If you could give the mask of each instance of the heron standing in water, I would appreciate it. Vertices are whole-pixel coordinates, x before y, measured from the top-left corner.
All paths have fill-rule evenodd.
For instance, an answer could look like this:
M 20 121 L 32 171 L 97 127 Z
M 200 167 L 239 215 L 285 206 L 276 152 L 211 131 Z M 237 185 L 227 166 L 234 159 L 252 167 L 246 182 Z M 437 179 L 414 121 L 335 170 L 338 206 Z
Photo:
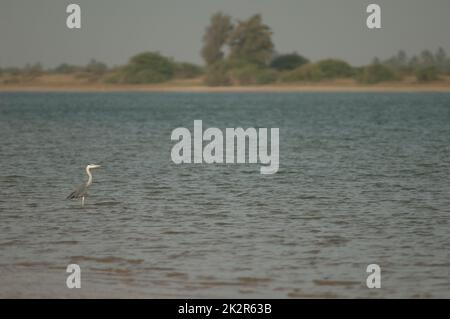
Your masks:
M 92 175 L 90 171 L 92 169 L 98 168 L 102 166 L 94 164 L 90 164 L 86 166 L 86 172 L 88 176 L 88 180 L 83 184 L 81 185 L 66 198 L 69 199 L 77 199 L 81 198 L 81 202 L 82 208 L 84 205 L 85 198 L 87 195 L 87 191 L 89 187 L 92 183 Z

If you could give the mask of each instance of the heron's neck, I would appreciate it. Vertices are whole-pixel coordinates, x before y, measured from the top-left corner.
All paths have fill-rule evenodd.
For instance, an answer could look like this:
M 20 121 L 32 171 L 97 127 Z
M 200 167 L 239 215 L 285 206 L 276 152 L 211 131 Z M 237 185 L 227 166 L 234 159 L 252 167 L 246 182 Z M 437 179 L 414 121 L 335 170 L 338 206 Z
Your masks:
M 88 186 L 92 184 L 92 175 L 89 168 L 86 168 L 86 172 L 88 176 L 88 179 L 87 184 Z

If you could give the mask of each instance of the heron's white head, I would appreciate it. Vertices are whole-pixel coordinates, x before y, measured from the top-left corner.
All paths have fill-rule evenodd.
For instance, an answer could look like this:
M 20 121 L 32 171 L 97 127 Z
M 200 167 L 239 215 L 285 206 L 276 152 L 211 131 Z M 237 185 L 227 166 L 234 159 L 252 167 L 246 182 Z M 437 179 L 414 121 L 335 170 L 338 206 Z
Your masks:
M 94 164 L 90 164 L 88 165 L 87 165 L 86 169 L 88 170 L 92 169 L 99 168 L 102 166 Z

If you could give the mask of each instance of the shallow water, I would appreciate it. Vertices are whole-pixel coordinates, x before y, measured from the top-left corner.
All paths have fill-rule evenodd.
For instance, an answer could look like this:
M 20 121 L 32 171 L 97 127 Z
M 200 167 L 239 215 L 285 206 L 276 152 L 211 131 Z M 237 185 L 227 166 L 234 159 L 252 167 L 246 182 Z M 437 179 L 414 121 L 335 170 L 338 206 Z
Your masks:
M 244 93 L 240 94 L 122 93 L 0 93 L 0 296 L 67 297 L 378 297 L 450 297 L 450 93 Z M 172 129 L 182 126 L 193 130 L 194 119 L 203 119 L 203 127 L 280 127 L 280 171 L 274 175 L 260 175 L 260 165 L 174 165 L 170 158 Z M 65 201 L 65 197 L 84 179 L 84 165 L 99 162 L 104 168 L 93 171 L 94 181 L 84 209 L 78 202 Z M 78 263 L 82 270 L 82 289 L 66 289 L 66 266 L 71 263 Z M 382 289 L 366 288 L 366 266 L 373 263 L 380 264 L 382 271 Z

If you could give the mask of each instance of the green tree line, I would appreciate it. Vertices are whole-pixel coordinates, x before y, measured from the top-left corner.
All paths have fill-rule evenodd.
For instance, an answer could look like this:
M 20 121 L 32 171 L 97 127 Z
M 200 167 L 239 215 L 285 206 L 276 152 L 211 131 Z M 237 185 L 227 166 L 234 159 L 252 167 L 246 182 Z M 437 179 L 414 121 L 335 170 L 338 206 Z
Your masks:
M 44 74 L 72 74 L 77 78 L 91 82 L 130 84 L 160 83 L 176 79 L 185 79 L 202 78 L 205 84 L 210 86 L 243 85 L 278 83 L 315 82 L 346 78 L 355 80 L 361 83 L 373 84 L 388 81 L 399 81 L 407 77 L 415 77 L 417 82 L 437 81 L 450 74 L 450 59 L 442 47 L 435 52 L 425 50 L 417 55 L 409 56 L 402 50 L 390 58 L 383 60 L 376 58 L 367 66 L 355 67 L 342 60 L 331 58 L 313 62 L 296 52 L 280 53 L 276 51 L 272 38 L 273 34 L 270 27 L 264 23 L 261 15 L 257 14 L 245 20 L 234 21 L 231 16 L 220 12 L 213 14 L 203 36 L 203 45 L 200 52 L 205 64 L 201 66 L 192 63 L 178 62 L 157 52 L 144 52 L 131 57 L 125 65 L 110 68 L 103 62 L 92 60 L 85 66 L 78 66 L 65 63 L 51 69 L 44 69 L 40 63 L 28 64 L 22 68 L 0 68 L 0 75 L 5 83 L 31 81 Z
M 246 20 L 233 24 L 230 16 L 219 12 L 211 17 L 210 24 L 206 29 L 203 39 L 203 47 L 201 53 L 206 65 L 205 76 L 205 83 L 212 86 L 231 85 L 261 84 L 277 82 L 315 82 L 340 78 L 352 78 L 359 82 L 371 84 L 387 81 L 398 81 L 407 76 L 415 76 L 418 82 L 436 81 L 440 79 L 440 75 L 450 75 L 450 60 L 443 48 L 439 48 L 435 54 L 427 50 L 416 56 L 408 57 L 405 52 L 401 51 L 395 56 L 383 61 L 375 58 L 371 64 L 361 67 L 354 67 L 342 60 L 330 58 L 314 62 L 295 52 L 282 54 L 276 52 L 272 39 L 272 33 L 270 27 L 264 24 L 260 15 L 255 15 Z

